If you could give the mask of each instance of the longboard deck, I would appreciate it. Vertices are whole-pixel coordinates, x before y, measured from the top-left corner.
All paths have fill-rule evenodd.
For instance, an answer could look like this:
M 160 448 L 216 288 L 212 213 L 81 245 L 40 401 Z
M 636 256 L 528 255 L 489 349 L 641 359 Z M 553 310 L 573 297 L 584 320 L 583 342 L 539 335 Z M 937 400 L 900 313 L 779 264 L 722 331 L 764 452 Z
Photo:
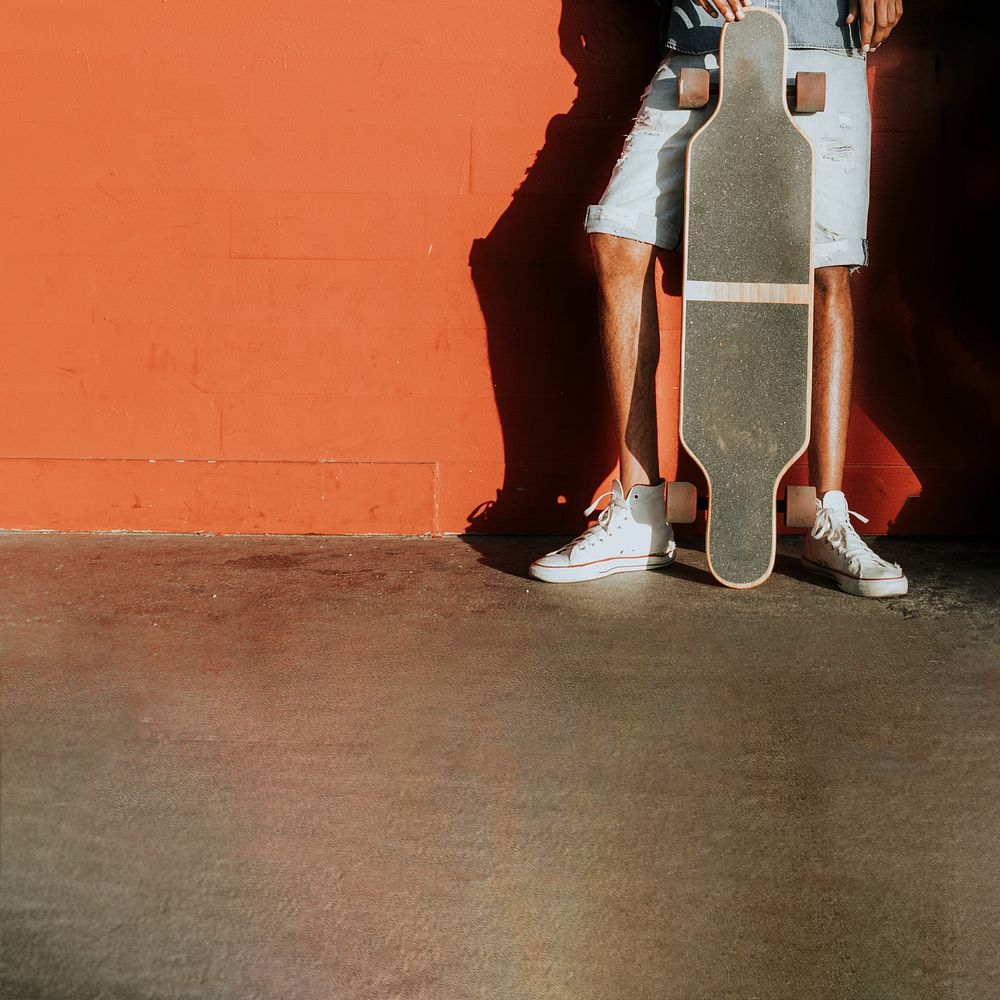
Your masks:
M 808 445 L 812 362 L 812 304 L 813 150 L 787 111 L 785 87 L 787 37 L 782 20 L 771 11 L 749 8 L 743 21 L 726 24 L 721 38 L 719 104 L 714 114 L 690 141 L 687 159 L 680 434 L 683 445 L 705 472 L 709 487 L 709 519 L 706 546 L 711 572 L 727 586 L 746 588 L 762 583 L 773 569 L 776 541 L 776 493 L 781 477 Z

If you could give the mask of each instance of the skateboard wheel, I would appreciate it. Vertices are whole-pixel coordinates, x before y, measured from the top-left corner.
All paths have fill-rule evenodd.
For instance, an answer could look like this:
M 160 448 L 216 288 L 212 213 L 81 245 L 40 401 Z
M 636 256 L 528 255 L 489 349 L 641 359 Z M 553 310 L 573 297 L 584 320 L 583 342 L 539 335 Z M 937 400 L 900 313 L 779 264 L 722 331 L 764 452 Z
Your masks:
M 826 102 L 826 74 L 821 72 L 800 72 L 796 74 L 795 91 L 795 109 L 797 113 L 815 113 L 824 111 Z
M 815 487 L 788 486 L 786 492 L 785 517 L 785 526 L 795 528 L 811 528 L 815 522 L 817 493 Z
M 708 104 L 710 92 L 710 76 L 708 70 L 696 68 L 682 68 L 678 77 L 678 104 L 680 109 L 698 109 L 703 108 Z
M 670 482 L 666 488 L 666 520 L 671 523 L 692 523 L 696 520 L 698 505 L 698 499 L 696 487 L 692 483 L 682 482 Z

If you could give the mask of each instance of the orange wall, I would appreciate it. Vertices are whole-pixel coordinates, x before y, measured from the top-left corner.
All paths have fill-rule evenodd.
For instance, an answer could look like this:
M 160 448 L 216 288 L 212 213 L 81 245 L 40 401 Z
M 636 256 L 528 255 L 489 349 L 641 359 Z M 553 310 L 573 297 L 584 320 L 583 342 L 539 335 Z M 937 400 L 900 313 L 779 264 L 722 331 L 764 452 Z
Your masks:
M 501 4 L 380 0 L 26 0 L 5 13 L 0 112 L 6 144 L 0 160 L 1 527 L 246 532 L 399 532 L 572 530 L 614 469 L 581 214 L 603 187 L 655 58 L 653 4 L 615 0 L 509 0 Z M 858 281 L 859 367 L 849 455 L 847 495 L 877 531 L 963 531 L 984 527 L 989 473 L 974 426 L 996 425 L 983 304 L 957 296 L 960 269 L 940 256 L 994 200 L 992 182 L 965 183 L 982 147 L 945 124 L 961 121 L 964 65 L 932 19 L 941 2 L 914 11 L 873 67 L 876 137 L 871 270 Z M 666 473 L 675 459 L 677 269 L 668 259 L 663 277 L 661 400 Z

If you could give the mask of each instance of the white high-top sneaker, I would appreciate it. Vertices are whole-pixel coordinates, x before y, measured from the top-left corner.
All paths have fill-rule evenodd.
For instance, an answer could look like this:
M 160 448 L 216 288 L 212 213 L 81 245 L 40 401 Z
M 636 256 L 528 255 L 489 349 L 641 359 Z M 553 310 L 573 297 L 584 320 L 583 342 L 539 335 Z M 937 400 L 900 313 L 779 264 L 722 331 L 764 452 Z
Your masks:
M 664 482 L 651 486 L 633 486 L 626 498 L 620 480 L 613 480 L 611 491 L 602 495 L 584 512 L 589 516 L 606 496 L 611 500 L 600 514 L 597 522 L 568 544 L 546 555 L 532 563 L 529 570 L 531 576 L 542 581 L 560 583 L 585 581 L 624 572 L 652 569 L 673 563 L 676 548 L 672 529 L 665 519 Z
M 890 563 L 879 557 L 857 533 L 850 521 L 852 516 L 866 524 L 868 519 L 850 510 L 842 491 L 828 491 L 817 502 L 817 517 L 810 534 L 806 536 L 802 558 L 803 566 L 811 572 L 827 576 L 835 580 L 840 589 L 855 596 L 870 597 L 885 597 L 906 595 L 908 588 L 908 582 L 899 565 Z

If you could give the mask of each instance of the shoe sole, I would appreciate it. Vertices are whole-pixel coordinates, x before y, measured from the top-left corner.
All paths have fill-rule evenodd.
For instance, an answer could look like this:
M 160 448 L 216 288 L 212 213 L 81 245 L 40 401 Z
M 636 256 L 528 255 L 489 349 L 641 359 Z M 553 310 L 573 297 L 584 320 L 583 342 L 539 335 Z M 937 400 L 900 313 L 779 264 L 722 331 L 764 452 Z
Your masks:
M 620 573 L 642 571 L 664 567 L 673 563 L 675 559 L 675 547 L 665 555 L 654 555 L 635 557 L 616 557 L 598 561 L 581 566 L 549 567 L 532 565 L 529 569 L 530 576 L 541 581 L 551 583 L 565 583 L 582 582 L 603 578 Z
M 836 582 L 839 589 L 854 596 L 874 598 L 881 598 L 907 595 L 908 590 L 908 582 L 905 576 L 887 579 L 860 579 L 811 561 L 803 556 L 802 563 L 806 571 L 832 579 Z

